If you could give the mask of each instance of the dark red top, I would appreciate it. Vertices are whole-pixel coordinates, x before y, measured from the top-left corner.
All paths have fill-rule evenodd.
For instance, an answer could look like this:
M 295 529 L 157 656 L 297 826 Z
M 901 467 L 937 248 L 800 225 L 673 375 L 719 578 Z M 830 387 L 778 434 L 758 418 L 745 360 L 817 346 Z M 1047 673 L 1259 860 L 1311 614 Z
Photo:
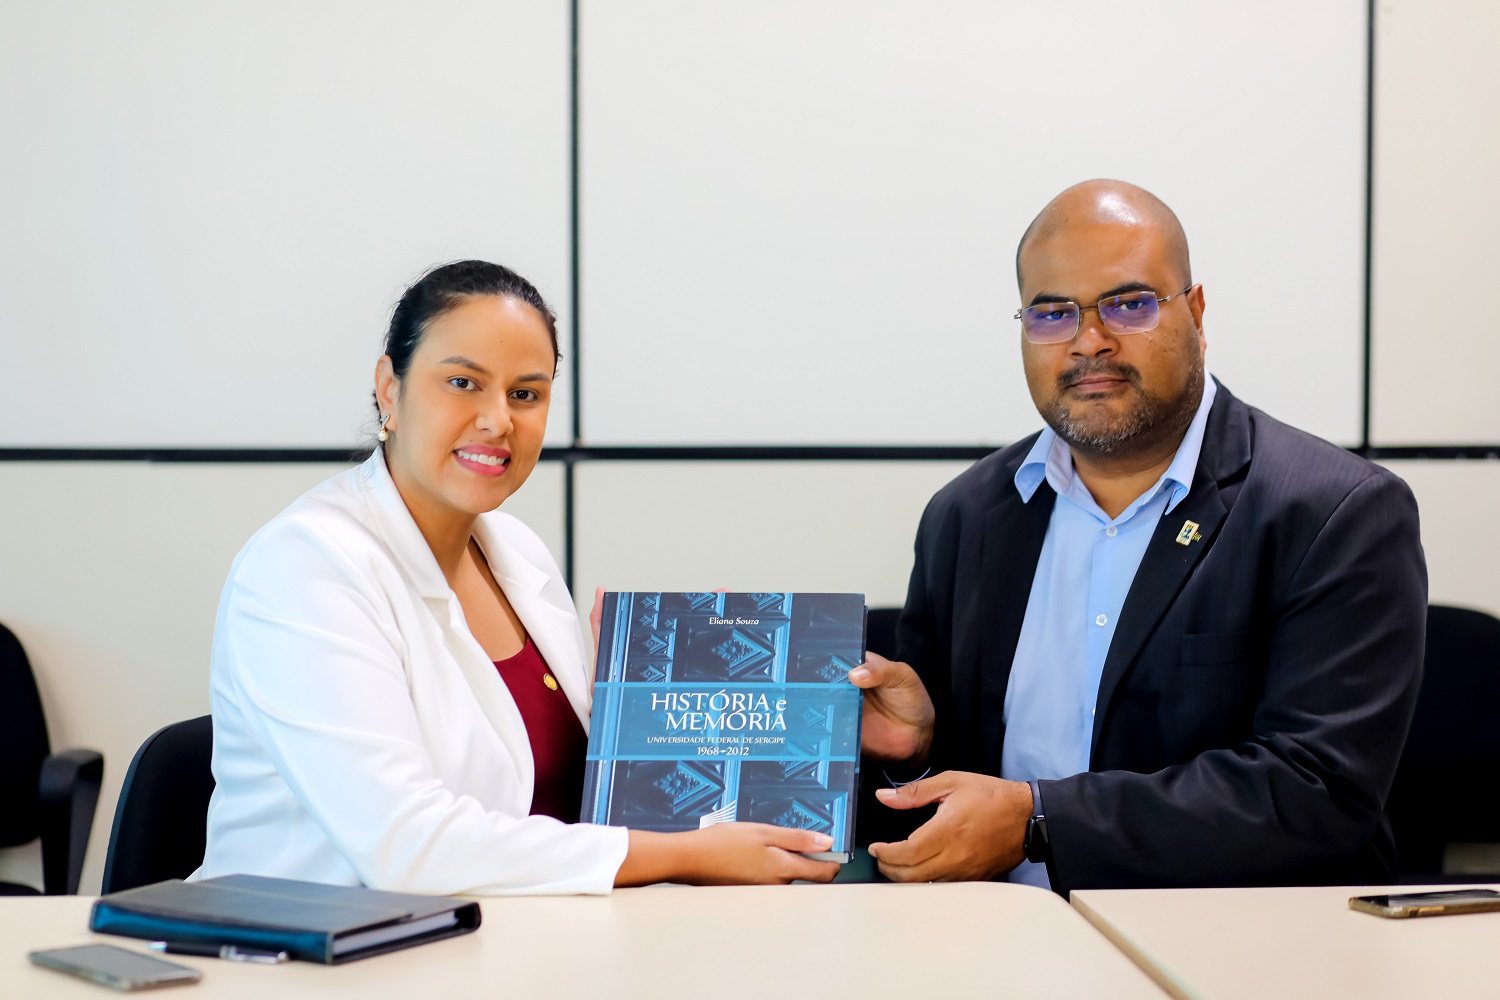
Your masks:
M 587 743 L 586 735 L 566 695 L 557 684 L 540 652 L 528 634 L 522 649 L 511 658 L 494 662 L 522 715 L 535 761 L 535 784 L 530 814 L 550 816 L 569 823 L 579 822 Z

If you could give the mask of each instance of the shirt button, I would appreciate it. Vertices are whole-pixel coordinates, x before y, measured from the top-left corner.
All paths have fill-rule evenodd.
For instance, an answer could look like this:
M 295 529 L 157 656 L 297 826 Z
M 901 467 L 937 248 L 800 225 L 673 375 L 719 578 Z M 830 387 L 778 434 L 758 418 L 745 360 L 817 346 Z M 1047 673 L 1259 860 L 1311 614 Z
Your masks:
M 1096 626 L 1105 626 L 1108 621 L 1107 615 L 1100 613 L 1095 619 Z
M 1105 528 L 1105 534 L 1109 537 L 1115 537 L 1118 533 L 1118 527 L 1111 525 Z

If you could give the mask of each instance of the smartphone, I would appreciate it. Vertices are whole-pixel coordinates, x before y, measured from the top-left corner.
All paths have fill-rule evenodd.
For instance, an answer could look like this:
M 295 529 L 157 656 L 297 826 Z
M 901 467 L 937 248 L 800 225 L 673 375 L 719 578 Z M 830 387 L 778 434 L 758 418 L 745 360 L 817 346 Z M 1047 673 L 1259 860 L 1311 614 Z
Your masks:
M 196 982 L 203 977 L 199 970 L 112 945 L 96 944 L 30 952 L 28 957 L 32 963 L 66 973 L 123 991 L 129 991 Z
M 1493 911 L 1500 911 L 1500 892 L 1489 889 L 1467 889 L 1353 897 L 1349 901 L 1350 908 L 1384 917 L 1399 918 Z

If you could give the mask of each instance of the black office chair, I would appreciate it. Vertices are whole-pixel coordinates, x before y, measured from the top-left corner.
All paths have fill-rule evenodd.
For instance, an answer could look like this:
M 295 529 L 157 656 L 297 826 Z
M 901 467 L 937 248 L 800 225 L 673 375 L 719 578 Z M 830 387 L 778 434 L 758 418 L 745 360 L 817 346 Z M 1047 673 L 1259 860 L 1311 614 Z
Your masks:
M 1500 872 L 1454 875 L 1443 873 L 1445 847 L 1451 843 L 1500 844 L 1500 801 L 1491 793 L 1500 767 L 1500 620 L 1482 612 L 1462 608 L 1434 605 L 1428 611 L 1424 677 L 1413 723 L 1387 806 L 1396 839 L 1399 880 L 1405 883 L 1455 881 L 1500 881 Z
M 206 820 L 209 800 L 216 785 L 211 772 L 213 729 L 210 715 L 166 726 L 151 735 L 137 751 L 126 774 L 114 819 L 102 883 L 103 893 L 115 892 L 168 879 L 187 877 L 202 863 L 206 842 Z
M 44 894 L 50 895 L 76 894 L 102 782 L 103 756 L 95 750 L 73 749 L 52 754 L 43 710 L 32 669 L 21 643 L 9 629 L 0 624 L 0 847 L 15 847 L 41 838 Z M 39 891 L 30 885 L 0 882 L 0 895 L 36 895 Z
M 865 645 L 867 650 L 890 659 L 895 657 L 895 638 L 896 624 L 902 609 L 878 607 L 868 609 L 866 621 L 866 641 Z

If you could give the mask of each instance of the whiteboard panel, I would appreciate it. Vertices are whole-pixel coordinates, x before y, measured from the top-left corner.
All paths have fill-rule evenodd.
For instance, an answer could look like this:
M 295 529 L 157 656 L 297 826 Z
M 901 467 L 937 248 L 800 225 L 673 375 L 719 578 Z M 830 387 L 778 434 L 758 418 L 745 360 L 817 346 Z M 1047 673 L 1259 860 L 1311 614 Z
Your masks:
M 1459 377 L 1462 372 L 1492 372 L 1500 368 L 1500 344 L 1489 293 L 1500 265 L 1500 184 L 1500 130 L 1494 126 L 1493 110 L 1500 99 L 1500 81 L 1493 69 L 1494 42 L 1500 35 L 1500 6 L 1489 0 L 1382 0 L 1377 21 L 1374 240 L 1372 320 L 1372 442 L 1383 445 L 1500 443 L 1500 411 L 1489 392 Z M 1435 296 L 1461 296 L 1459 309 Z
M 345 446 L 370 429 L 372 373 L 394 302 L 407 283 L 432 264 L 469 256 L 504 262 L 529 278 L 564 313 L 569 299 L 569 29 L 567 0 L 343 0 L 220 4 L 186 0 L 59 0 L 0 5 L 0 253 L 0 446 Z M 570 442 L 569 391 L 565 383 L 555 398 L 549 442 Z
M 969 466 L 962 462 L 630 462 L 594 461 L 579 465 L 575 472 L 576 601 L 586 615 L 598 585 L 610 590 L 733 590 L 862 592 L 871 606 L 903 606 L 912 565 L 913 545 L 920 516 L 933 494 Z
M 1031 217 L 1062 187 L 1093 176 L 1118 176 L 1156 191 L 1183 219 L 1206 296 L 1210 367 L 1238 394 L 1284 419 L 1345 444 L 1359 439 L 1363 292 L 1366 17 L 1362 0 L 1221 5 L 1172 0 L 1033 3 L 774 0 L 755 4 L 674 0 L 588 0 L 581 5 L 583 436 L 595 444 L 997 443 L 1014 439 L 1040 426 L 1020 372 L 1014 246 Z

